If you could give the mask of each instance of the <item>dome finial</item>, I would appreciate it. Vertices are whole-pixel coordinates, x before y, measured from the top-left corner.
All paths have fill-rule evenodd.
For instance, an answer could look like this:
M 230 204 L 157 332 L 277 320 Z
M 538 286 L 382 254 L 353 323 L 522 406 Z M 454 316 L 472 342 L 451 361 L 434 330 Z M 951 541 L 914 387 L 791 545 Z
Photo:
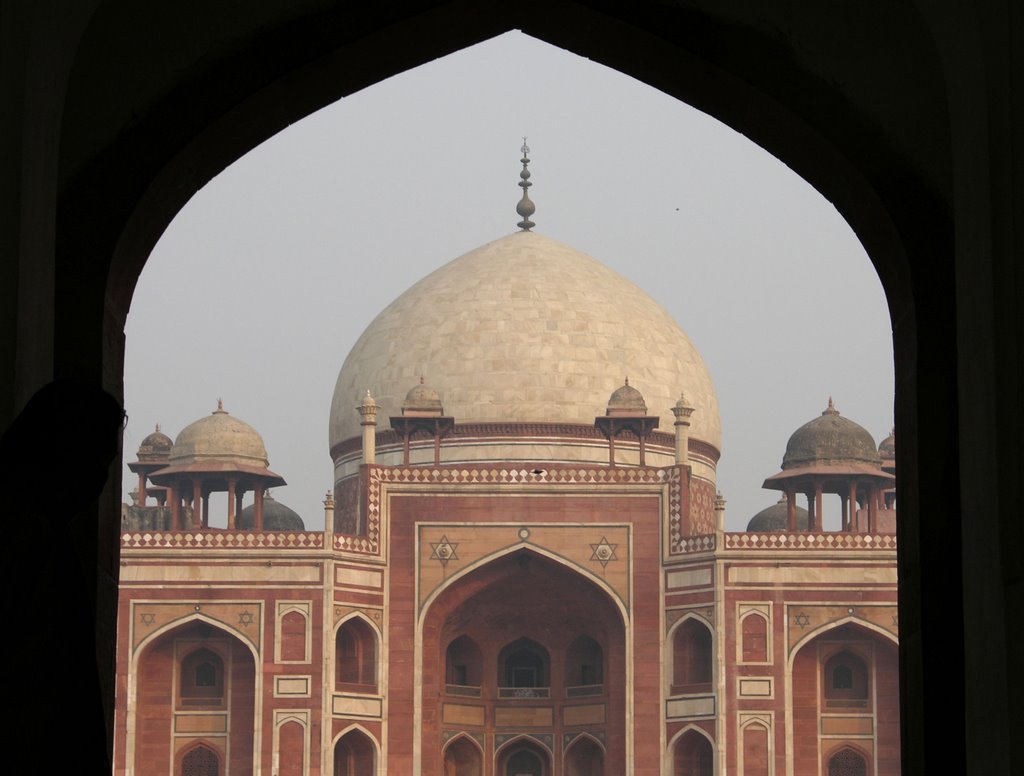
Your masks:
M 528 188 L 532 185 L 529 180 L 531 174 L 528 169 L 529 158 L 528 157 L 530 150 L 526 143 L 527 137 L 523 137 L 524 142 L 521 149 L 523 156 L 521 160 L 523 168 L 520 174 L 521 180 L 518 185 L 523 189 L 523 195 L 516 208 L 517 214 L 521 216 L 522 220 L 516 224 L 524 231 L 529 231 L 536 224 L 529 218 L 535 213 L 535 206 L 528 196 Z
M 831 394 L 828 399 L 828 404 L 826 410 L 822 412 L 822 415 L 839 414 L 838 410 L 836 410 L 834 404 Z
M 218 396 L 217 405 L 217 410 L 212 414 L 229 414 L 223 408 L 222 399 Z
M 161 431 L 160 423 L 156 423 L 155 428 L 155 432 L 158 433 Z

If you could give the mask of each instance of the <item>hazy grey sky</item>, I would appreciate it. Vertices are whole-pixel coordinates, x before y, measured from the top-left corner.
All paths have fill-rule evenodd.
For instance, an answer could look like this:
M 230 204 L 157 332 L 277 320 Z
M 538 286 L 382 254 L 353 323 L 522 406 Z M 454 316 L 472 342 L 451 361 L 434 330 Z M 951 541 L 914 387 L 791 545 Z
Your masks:
M 893 368 L 890 324 L 880 283 L 857 238 L 829 202 L 779 161 L 725 125 L 629 77 L 518 33 L 510 33 L 405 73 L 327 107 L 262 144 L 210 182 L 177 216 L 155 248 L 137 287 L 126 329 L 125 399 L 130 418 L 124 439 L 128 461 L 157 421 L 171 437 L 223 401 L 226 410 L 253 425 L 264 437 L 272 468 L 290 483 L 273 494 L 301 514 L 309 528 L 322 528 L 322 498 L 333 482 L 327 437 L 330 402 L 339 368 L 356 338 L 382 308 L 423 275 L 480 245 L 516 230 L 520 136 L 529 135 L 536 231 L 582 250 L 636 283 L 676 319 L 702 354 L 717 388 L 724 435 L 717 482 L 727 501 L 727 528 L 737 530 L 778 495 L 759 486 L 778 469 L 789 434 L 823 410 L 831 394 L 839 410 L 881 440 L 893 421 Z M 125 469 L 126 493 L 136 479 Z

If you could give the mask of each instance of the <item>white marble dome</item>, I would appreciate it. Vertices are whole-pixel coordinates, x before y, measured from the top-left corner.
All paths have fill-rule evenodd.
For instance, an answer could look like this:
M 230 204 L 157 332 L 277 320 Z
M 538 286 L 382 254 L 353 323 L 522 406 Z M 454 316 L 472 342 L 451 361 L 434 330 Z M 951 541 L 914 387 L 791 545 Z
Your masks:
M 593 424 L 595 416 L 605 414 L 609 396 L 627 378 L 644 396 L 649 414 L 661 417 L 660 430 L 674 434 L 672 408 L 682 390 L 694 408 L 690 436 L 721 449 L 717 396 L 702 358 L 677 323 L 638 287 L 587 255 L 534 232 L 518 232 L 484 245 L 448 263 L 409 288 L 374 319 L 357 341 L 342 366 L 333 397 L 330 422 L 330 448 L 361 433 L 356 407 L 369 389 L 380 407 L 380 428 L 387 428 L 389 415 L 399 415 L 406 393 L 424 376 L 427 385 L 438 392 L 445 414 L 460 422 L 525 422 Z

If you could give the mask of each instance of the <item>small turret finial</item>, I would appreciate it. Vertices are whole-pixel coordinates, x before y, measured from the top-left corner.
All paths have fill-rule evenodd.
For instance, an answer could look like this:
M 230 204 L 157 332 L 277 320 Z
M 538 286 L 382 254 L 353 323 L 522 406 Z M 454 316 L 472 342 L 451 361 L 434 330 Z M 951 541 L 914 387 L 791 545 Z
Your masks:
M 218 397 L 217 404 L 217 410 L 212 414 L 227 414 L 223 408 L 222 399 Z
M 523 189 L 523 195 L 516 208 L 517 213 L 522 219 L 517 225 L 524 231 L 530 231 L 536 224 L 529 218 L 535 213 L 535 206 L 528 196 L 528 188 L 532 185 L 529 180 L 531 174 L 528 168 L 529 159 L 528 156 L 530 150 L 526 143 L 527 137 L 523 137 L 524 142 L 521 149 L 523 156 L 521 160 L 523 168 L 520 174 L 521 180 L 518 185 Z
M 160 424 L 161 423 L 156 423 L 155 428 L 155 432 L 160 432 L 161 429 Z
M 828 405 L 825 411 L 823 411 L 822 415 L 830 415 L 834 414 L 837 415 L 839 414 L 834 405 L 833 398 L 830 394 L 828 401 Z

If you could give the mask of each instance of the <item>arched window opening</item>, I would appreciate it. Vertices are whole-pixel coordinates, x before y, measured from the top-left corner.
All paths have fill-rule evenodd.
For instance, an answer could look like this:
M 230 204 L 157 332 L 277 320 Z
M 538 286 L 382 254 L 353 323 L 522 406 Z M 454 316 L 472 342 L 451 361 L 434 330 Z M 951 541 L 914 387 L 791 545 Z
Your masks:
M 214 651 L 201 647 L 189 653 L 181 660 L 179 684 L 180 706 L 222 706 L 224 702 L 224 668 L 222 659 Z
M 445 665 L 446 691 L 450 694 L 478 697 L 480 693 L 482 674 L 482 658 L 480 649 L 474 640 L 465 634 L 451 641 L 446 651 Z
M 220 776 L 220 761 L 216 753 L 206 745 L 199 745 L 184 755 L 181 762 L 181 776 Z
M 540 754 L 532 748 L 522 748 L 514 751 L 505 758 L 505 766 L 498 771 L 503 776 L 547 776 L 547 770 L 545 766 L 545 760 Z
M 828 776 L 868 776 L 868 764 L 864 756 L 850 748 L 844 748 L 830 757 L 828 761 Z
M 604 754 L 600 747 L 591 739 L 584 736 L 573 743 L 566 756 L 565 776 L 603 776 L 605 772 L 604 767 Z
M 444 762 L 444 776 L 479 776 L 483 773 L 481 753 L 479 749 L 463 736 L 448 746 L 445 751 Z
M 532 698 L 549 697 L 549 657 L 546 649 L 539 644 L 524 637 L 506 646 L 499 655 L 499 674 L 501 678 L 500 697 Z
M 766 619 L 759 614 L 749 614 L 742 619 L 742 662 L 768 662 L 768 624 Z
M 357 730 L 353 730 L 340 738 L 335 746 L 334 759 L 334 776 L 374 776 L 376 764 L 375 747 L 367 735 Z
M 676 742 L 673 753 L 673 776 L 713 776 L 713 750 L 710 742 L 706 737 L 695 731 L 691 730 L 683 734 Z
M 289 611 L 282 617 L 280 628 L 280 659 L 286 661 L 306 661 L 306 616 L 297 611 Z
M 844 650 L 830 657 L 824 664 L 822 683 L 827 708 L 867 708 L 868 700 L 868 670 L 864 661 L 849 651 Z
M 338 630 L 336 637 L 336 685 L 338 690 L 345 690 L 367 693 L 376 693 L 377 689 L 376 665 L 377 659 L 377 637 L 371 626 L 360 618 L 353 618 L 342 625 Z
M 692 618 L 686 621 L 676 629 L 673 639 L 673 669 L 672 694 L 680 694 L 710 692 L 712 679 L 712 638 L 710 630 L 703 624 Z
M 570 697 L 601 694 L 604 680 L 602 647 L 596 640 L 586 635 L 581 635 L 572 642 L 566 654 L 565 673 L 566 694 Z

